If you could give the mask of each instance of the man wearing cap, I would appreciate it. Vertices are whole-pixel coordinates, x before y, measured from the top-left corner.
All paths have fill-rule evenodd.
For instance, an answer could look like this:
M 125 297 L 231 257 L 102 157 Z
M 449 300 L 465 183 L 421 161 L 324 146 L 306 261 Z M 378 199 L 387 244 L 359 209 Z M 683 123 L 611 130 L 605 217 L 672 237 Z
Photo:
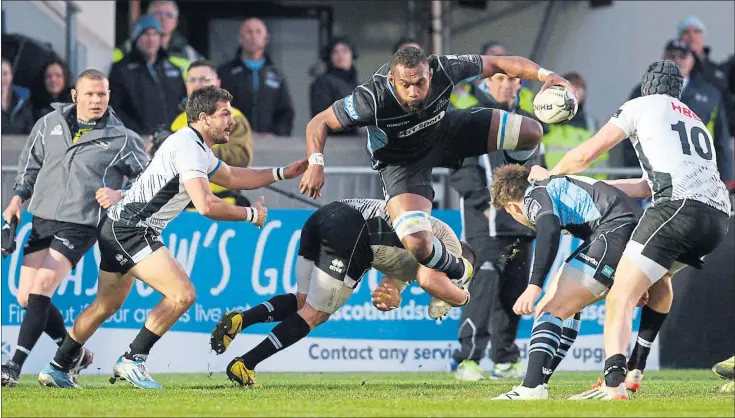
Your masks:
M 683 40 L 670 40 L 665 47 L 663 58 L 675 62 L 684 77 L 684 86 L 680 100 L 688 106 L 703 122 L 712 136 L 717 158 L 717 163 L 722 179 L 732 191 L 733 167 L 733 158 L 732 153 L 726 145 L 730 138 L 730 134 L 721 93 L 715 86 L 707 81 L 702 73 L 694 72 L 695 64 L 695 58 L 689 43 Z M 637 156 L 630 141 L 624 141 L 624 165 L 637 167 L 639 164 Z M 629 98 L 631 100 L 641 96 L 640 83 L 633 90 Z
M 167 52 L 162 48 L 162 31 L 159 21 L 148 15 L 143 15 L 136 23 L 132 37 L 134 47 L 129 54 L 112 66 L 109 77 L 110 87 L 113 92 L 110 103 L 127 127 L 140 135 L 149 135 L 158 124 L 168 124 L 177 117 L 179 106 L 186 97 L 186 89 L 180 70 L 169 61 Z

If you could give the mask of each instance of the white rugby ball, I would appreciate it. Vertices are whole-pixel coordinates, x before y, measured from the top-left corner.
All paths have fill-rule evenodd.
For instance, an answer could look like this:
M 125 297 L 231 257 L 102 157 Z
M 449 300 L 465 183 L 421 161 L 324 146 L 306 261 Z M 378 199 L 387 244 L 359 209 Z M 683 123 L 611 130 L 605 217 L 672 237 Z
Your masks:
M 562 86 L 552 86 L 536 95 L 533 102 L 535 116 L 542 122 L 552 124 L 565 122 L 570 120 L 575 116 L 578 109 L 578 103 L 574 94 L 566 88 Z

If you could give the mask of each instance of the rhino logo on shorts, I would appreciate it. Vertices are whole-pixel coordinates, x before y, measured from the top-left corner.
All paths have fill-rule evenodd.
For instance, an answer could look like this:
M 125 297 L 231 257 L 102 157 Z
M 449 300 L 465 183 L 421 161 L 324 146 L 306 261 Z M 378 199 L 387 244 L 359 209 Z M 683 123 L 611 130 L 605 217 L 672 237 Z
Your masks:
M 115 259 L 121 264 L 119 265 L 124 265 L 128 262 L 127 261 L 122 254 L 117 254 L 115 257 Z
M 332 259 L 330 267 L 329 265 L 329 269 L 338 273 L 342 273 L 344 270 L 344 263 L 339 259 Z

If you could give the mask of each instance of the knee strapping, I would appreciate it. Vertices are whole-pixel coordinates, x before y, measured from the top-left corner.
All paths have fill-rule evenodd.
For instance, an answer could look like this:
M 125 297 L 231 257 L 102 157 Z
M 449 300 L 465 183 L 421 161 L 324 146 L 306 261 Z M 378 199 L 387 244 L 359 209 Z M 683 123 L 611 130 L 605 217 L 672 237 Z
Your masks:
M 405 236 L 424 231 L 432 231 L 431 221 L 430 223 L 429 215 L 421 211 L 410 211 L 403 214 L 396 219 L 393 224 L 393 227 L 398 237 L 402 240 Z
M 502 111 L 501 119 L 498 126 L 497 141 L 497 149 L 514 150 L 517 146 L 519 138 L 523 116 L 507 112 L 508 111 Z

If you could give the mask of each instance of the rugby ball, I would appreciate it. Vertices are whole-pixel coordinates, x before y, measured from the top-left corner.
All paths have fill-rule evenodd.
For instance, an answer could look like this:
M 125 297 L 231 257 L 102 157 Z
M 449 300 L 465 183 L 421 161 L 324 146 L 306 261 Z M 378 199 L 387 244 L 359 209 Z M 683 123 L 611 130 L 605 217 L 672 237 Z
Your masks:
M 542 122 L 550 124 L 562 123 L 571 120 L 576 114 L 578 107 L 578 103 L 574 94 L 565 87 L 556 85 L 550 87 L 536 95 L 533 102 L 535 116 Z

